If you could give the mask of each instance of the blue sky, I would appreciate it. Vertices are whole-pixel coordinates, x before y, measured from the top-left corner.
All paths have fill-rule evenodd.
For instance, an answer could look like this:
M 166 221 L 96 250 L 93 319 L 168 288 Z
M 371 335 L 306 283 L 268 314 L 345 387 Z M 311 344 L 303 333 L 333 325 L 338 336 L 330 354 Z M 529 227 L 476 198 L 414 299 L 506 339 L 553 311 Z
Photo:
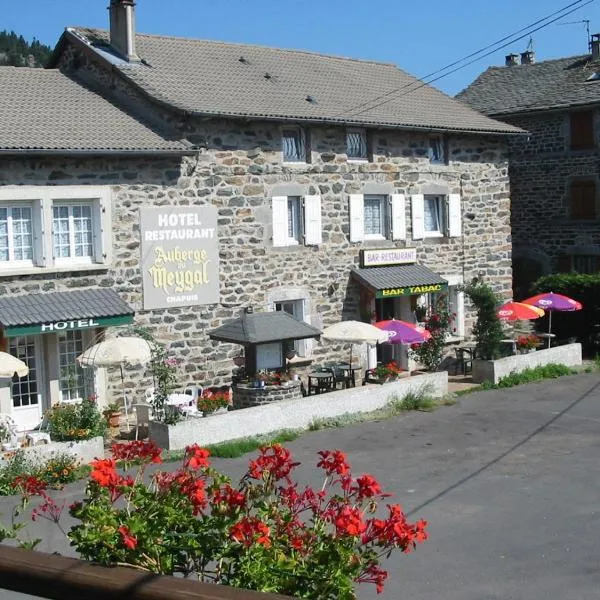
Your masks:
M 140 32 L 286 47 L 394 63 L 417 76 L 424 76 L 536 21 L 570 4 L 574 0 L 447 0 L 370 2 L 366 0 L 137 0 L 137 28 Z M 29 39 L 33 37 L 53 46 L 66 25 L 79 25 L 106 28 L 108 23 L 107 0 L 1 0 L 0 29 L 14 30 Z M 587 41 L 584 23 L 562 25 L 553 24 L 532 35 L 537 60 L 587 53 Z M 435 86 L 452 95 L 467 85 L 489 65 L 503 65 L 505 53 L 525 51 L 528 40 L 524 39 L 436 82 Z M 600 0 L 594 1 L 566 17 L 563 22 L 589 20 L 591 33 L 600 32 Z

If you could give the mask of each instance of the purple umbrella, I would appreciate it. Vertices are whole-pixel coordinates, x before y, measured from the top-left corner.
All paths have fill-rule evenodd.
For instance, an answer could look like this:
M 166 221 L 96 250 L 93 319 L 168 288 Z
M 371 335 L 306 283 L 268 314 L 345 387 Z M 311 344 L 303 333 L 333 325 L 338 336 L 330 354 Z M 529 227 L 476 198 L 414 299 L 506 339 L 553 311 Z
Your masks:
M 430 332 L 414 324 L 399 320 L 391 319 L 374 323 L 374 326 L 388 333 L 388 338 L 387 343 L 396 344 L 408 344 L 421 343 L 431 338 Z
M 522 301 L 522 303 L 532 305 L 543 309 L 549 313 L 549 326 L 548 333 L 551 334 L 552 314 L 553 311 L 564 311 L 568 312 L 581 310 L 583 305 L 579 302 L 564 295 L 551 292 L 536 295 Z M 548 347 L 550 347 L 550 338 L 548 338 Z

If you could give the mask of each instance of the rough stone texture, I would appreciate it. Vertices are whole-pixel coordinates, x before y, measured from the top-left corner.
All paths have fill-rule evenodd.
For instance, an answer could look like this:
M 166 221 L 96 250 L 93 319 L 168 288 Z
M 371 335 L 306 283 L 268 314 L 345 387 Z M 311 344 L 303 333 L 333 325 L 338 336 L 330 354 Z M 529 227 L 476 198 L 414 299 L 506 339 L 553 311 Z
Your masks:
M 567 112 L 551 112 L 532 116 L 514 115 L 503 119 L 528 131 L 530 137 L 516 137 L 510 140 L 510 174 L 512 207 L 511 221 L 513 240 L 513 263 L 515 282 L 515 294 L 517 298 L 529 292 L 528 285 L 540 275 L 569 269 L 569 265 L 558 264 L 564 256 L 568 262 L 573 254 L 600 255 L 600 220 L 575 220 L 570 217 L 569 196 L 569 182 L 575 178 L 591 178 L 596 180 L 597 191 L 600 187 L 598 172 L 600 161 L 600 132 L 596 124 L 596 149 L 573 151 L 569 149 L 569 116 Z M 599 205 L 597 200 L 597 215 L 600 215 Z M 596 112 L 596 122 L 599 118 L 600 113 Z
M 239 384 L 233 386 L 233 408 L 240 409 L 267 404 L 274 402 L 286 400 L 298 399 L 302 398 L 301 384 L 300 381 L 292 381 L 282 386 L 266 386 L 263 388 L 253 388 L 247 385 Z
M 53 455 L 59 454 L 63 455 L 65 454 L 76 457 L 82 464 L 88 464 L 96 458 L 104 458 L 104 438 L 99 436 L 88 440 L 67 442 L 51 442 L 48 444 L 42 444 L 22 449 L 27 457 L 37 460 L 48 460 Z
M 285 429 L 307 429 L 314 420 L 336 417 L 345 414 L 368 412 L 381 408 L 394 399 L 400 399 L 410 392 L 417 393 L 421 391 L 428 396 L 436 398 L 443 397 L 448 391 L 448 375 L 446 371 L 409 377 L 386 384 L 360 387 L 321 394 L 300 399 L 283 401 L 235 411 L 208 419 L 190 419 L 174 425 L 167 425 L 151 421 L 149 436 L 158 446 L 170 450 L 182 449 L 191 444 L 196 443 L 204 445 L 252 436 L 262 435 Z
M 520 373 L 526 369 L 551 364 L 561 364 L 567 366 L 577 366 L 582 364 L 582 353 L 581 344 L 574 343 L 547 349 L 539 350 L 527 354 L 515 355 L 492 361 L 477 360 L 473 361 L 472 377 L 474 382 L 479 383 L 489 381 L 495 384 L 502 378 L 513 373 Z

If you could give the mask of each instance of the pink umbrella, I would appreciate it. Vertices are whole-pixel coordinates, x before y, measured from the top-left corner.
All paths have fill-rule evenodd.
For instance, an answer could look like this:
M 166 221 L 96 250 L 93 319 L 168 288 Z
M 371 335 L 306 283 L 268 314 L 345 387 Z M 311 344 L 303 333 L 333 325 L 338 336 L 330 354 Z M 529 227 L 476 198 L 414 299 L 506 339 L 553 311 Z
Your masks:
M 502 320 L 508 321 L 527 320 L 536 319 L 544 315 L 544 310 L 532 305 L 518 302 L 507 302 L 499 307 L 497 310 L 498 317 Z
M 423 328 L 415 324 L 395 319 L 374 322 L 374 326 L 388 333 L 388 338 L 387 343 L 396 344 L 410 344 L 421 343 L 431 338 L 430 332 Z
M 551 333 L 552 317 L 552 311 L 564 311 L 568 312 L 581 310 L 583 305 L 579 302 L 564 295 L 549 292 L 536 295 L 522 301 L 522 303 L 527 304 L 541 308 L 549 312 L 549 326 L 548 333 Z M 550 345 L 550 337 L 548 340 L 548 345 Z

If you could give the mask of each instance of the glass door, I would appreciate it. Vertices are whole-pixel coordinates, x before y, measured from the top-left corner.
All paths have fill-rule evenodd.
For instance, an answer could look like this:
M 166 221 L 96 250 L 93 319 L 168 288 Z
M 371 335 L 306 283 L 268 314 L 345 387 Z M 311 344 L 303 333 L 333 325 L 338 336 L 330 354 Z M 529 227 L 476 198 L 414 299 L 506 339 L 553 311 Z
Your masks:
M 42 417 L 42 398 L 40 393 L 42 389 L 40 367 L 42 363 L 39 347 L 39 339 L 33 336 L 20 336 L 22 337 L 11 338 L 9 344 L 9 353 L 28 364 L 29 372 L 27 376 L 20 378 L 15 375 L 12 380 L 11 391 L 13 406 L 13 418 L 20 431 L 32 429 L 40 424 Z
M 81 331 L 77 330 L 71 331 L 68 330 L 57 333 L 58 347 L 59 371 L 59 384 L 60 402 L 78 402 L 94 394 L 94 382 L 93 369 L 84 369 L 77 363 L 76 358 L 81 355 L 84 349 L 83 336 Z

